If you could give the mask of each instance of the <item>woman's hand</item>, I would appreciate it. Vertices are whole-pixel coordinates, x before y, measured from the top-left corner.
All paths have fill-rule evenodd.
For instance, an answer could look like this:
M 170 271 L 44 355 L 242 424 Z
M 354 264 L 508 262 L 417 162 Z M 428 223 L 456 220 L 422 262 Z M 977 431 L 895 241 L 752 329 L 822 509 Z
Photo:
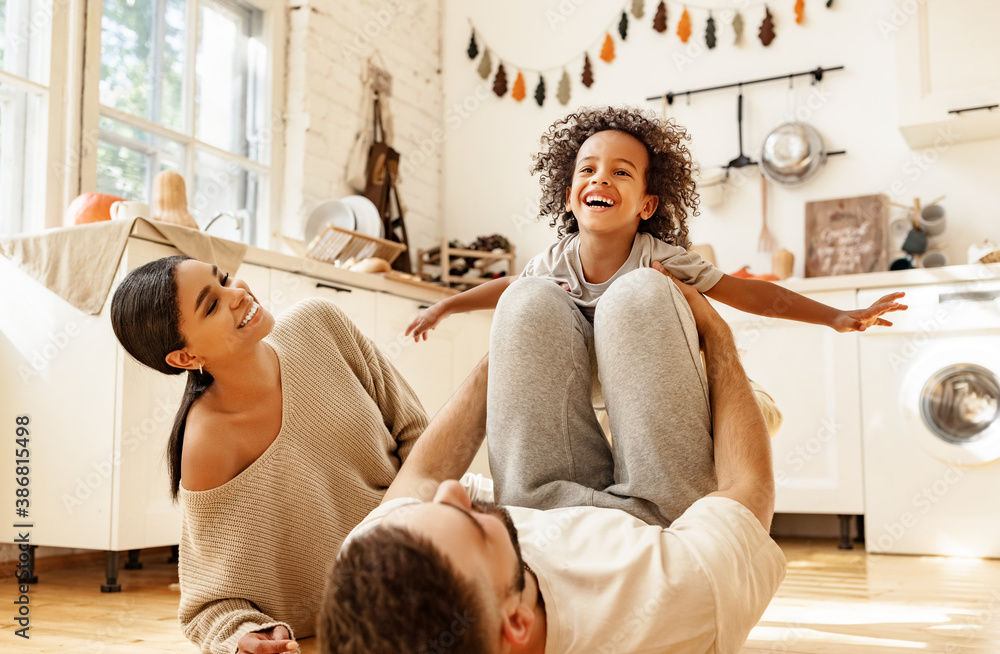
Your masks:
M 412 334 L 416 343 L 421 340 L 427 340 L 428 332 L 436 327 L 440 321 L 448 315 L 441 305 L 443 304 L 438 302 L 419 313 L 406 329 L 405 335 L 408 336 Z
M 299 649 L 296 641 L 290 639 L 290 635 L 287 628 L 279 625 L 271 629 L 257 632 L 250 632 L 244 635 L 238 642 L 237 654 L 281 654 Z
M 902 292 L 897 292 L 882 297 L 866 309 L 861 309 L 853 311 L 842 311 L 831 326 L 838 332 L 864 331 L 871 326 L 892 326 L 893 323 L 881 317 L 887 312 L 907 310 L 908 306 L 898 303 L 897 300 L 906 294 Z

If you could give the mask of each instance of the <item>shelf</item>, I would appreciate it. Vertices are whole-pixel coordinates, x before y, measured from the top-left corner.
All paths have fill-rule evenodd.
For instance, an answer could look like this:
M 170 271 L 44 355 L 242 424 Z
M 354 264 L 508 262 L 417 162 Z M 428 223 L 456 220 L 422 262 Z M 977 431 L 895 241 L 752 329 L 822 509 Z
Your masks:
M 475 286 L 489 281 L 493 278 L 477 278 L 453 277 L 450 273 L 450 262 L 455 259 L 476 259 L 472 268 L 481 271 L 499 262 L 507 261 L 507 275 L 513 274 L 516 256 L 513 246 L 510 253 L 499 254 L 478 250 L 450 247 L 447 240 L 443 240 L 441 245 L 425 250 L 417 250 L 417 274 L 422 275 L 424 265 L 435 266 L 440 268 L 441 283 L 448 287 L 459 286 Z M 442 255 L 447 264 L 442 266 Z

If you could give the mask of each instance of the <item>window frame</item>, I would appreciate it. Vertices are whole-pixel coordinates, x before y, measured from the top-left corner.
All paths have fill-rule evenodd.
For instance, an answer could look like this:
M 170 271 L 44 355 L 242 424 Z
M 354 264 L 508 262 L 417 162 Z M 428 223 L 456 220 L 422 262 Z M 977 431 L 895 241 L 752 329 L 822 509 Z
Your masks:
M 87 22 L 83 28 L 81 41 L 85 44 L 81 78 L 79 133 L 75 136 L 79 145 L 79 157 L 67 162 L 67 167 L 75 166 L 76 185 L 67 185 L 66 194 L 74 197 L 81 192 L 97 189 L 97 147 L 100 136 L 99 121 L 101 116 L 124 122 L 149 133 L 179 143 L 184 149 L 182 164 L 190 206 L 193 202 L 196 152 L 204 152 L 230 163 L 234 163 L 258 175 L 263 182 L 256 227 L 256 237 L 249 244 L 265 248 L 269 247 L 272 235 L 280 229 L 281 201 L 284 176 L 284 145 L 283 140 L 285 38 L 287 31 L 285 6 L 282 0 L 239 0 L 262 12 L 261 35 L 269 50 L 265 74 L 264 115 L 271 117 L 263 129 L 267 139 L 261 162 L 213 146 L 197 139 L 195 70 L 198 41 L 198 0 L 189 0 L 186 21 L 185 81 L 191 81 L 184 88 L 183 108 L 185 119 L 184 132 L 177 132 L 146 119 L 100 104 L 101 47 L 103 0 L 68 0 L 86 7 Z
M 65 163 L 73 158 L 67 148 L 67 129 L 72 112 L 70 94 L 74 16 L 82 12 L 82 0 L 50 0 L 39 3 L 30 3 L 28 21 L 32 28 L 39 29 L 39 16 L 50 29 L 47 57 L 41 63 L 48 71 L 47 85 L 31 80 L 28 70 L 23 76 L 0 70 L 0 82 L 17 90 L 39 96 L 39 112 L 45 114 L 45 120 L 37 125 L 36 144 L 39 161 L 33 161 L 27 154 L 27 134 L 22 134 L 15 146 L 19 152 L 22 164 L 33 166 L 32 174 L 20 174 L 20 197 L 16 210 L 20 215 L 10 216 L 11 235 L 33 232 L 60 224 L 65 206 L 66 188 L 70 175 Z M 40 216 L 25 215 L 25 206 L 44 208 Z M 25 188 L 24 179 L 33 180 L 32 188 Z

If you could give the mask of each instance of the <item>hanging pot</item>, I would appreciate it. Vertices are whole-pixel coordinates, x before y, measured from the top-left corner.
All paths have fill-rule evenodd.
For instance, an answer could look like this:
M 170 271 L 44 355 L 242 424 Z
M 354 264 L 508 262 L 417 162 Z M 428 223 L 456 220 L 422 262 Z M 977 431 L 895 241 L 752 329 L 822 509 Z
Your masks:
M 778 126 L 769 133 L 764 141 L 760 158 L 760 169 L 771 180 L 782 185 L 791 186 L 803 183 L 814 175 L 826 161 L 827 155 L 822 137 L 816 128 L 808 124 L 800 122 L 789 122 Z

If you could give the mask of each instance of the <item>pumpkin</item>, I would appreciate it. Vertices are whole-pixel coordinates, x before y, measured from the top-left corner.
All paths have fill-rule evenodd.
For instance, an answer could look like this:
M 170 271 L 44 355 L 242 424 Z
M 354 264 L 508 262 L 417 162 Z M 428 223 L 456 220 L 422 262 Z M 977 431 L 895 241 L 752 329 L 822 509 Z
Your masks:
M 110 210 L 113 203 L 119 201 L 124 201 L 124 198 L 108 194 L 93 192 L 85 192 L 76 197 L 66 210 L 64 222 L 68 225 L 78 225 L 111 220 Z
M 188 211 L 185 182 L 181 175 L 172 171 L 162 171 L 154 177 L 151 211 L 151 215 L 153 219 L 195 229 L 200 229 Z

